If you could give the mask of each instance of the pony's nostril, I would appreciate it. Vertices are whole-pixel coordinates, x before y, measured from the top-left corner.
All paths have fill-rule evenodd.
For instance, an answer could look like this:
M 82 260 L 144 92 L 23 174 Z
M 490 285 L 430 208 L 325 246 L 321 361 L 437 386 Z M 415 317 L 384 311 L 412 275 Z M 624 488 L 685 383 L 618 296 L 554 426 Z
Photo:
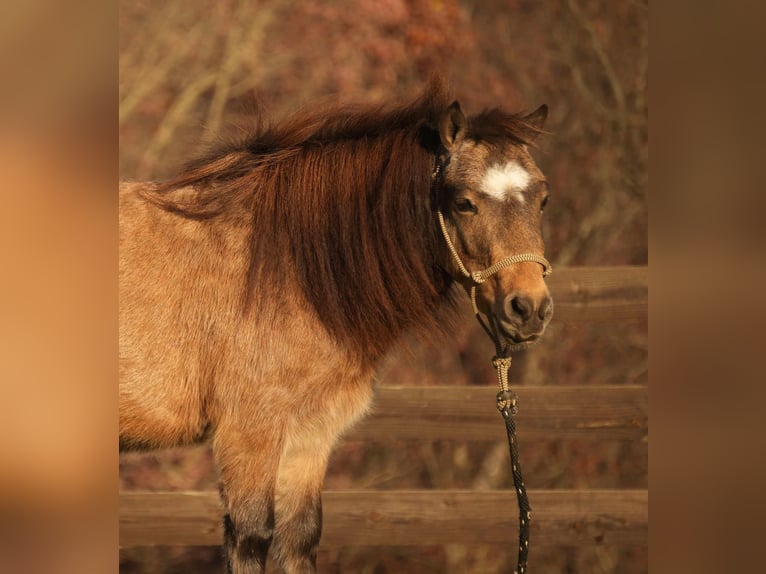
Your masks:
M 532 302 L 528 299 L 524 297 L 517 296 L 512 298 L 511 303 L 511 307 L 513 311 L 521 317 L 523 321 L 527 321 L 531 317 L 533 310 L 533 306 Z

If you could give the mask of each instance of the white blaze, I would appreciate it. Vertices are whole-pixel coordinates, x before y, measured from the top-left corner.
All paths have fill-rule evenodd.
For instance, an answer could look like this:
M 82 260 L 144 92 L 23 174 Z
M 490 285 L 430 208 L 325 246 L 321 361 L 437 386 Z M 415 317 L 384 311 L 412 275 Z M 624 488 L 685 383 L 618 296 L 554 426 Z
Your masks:
M 530 180 L 530 175 L 521 165 L 514 161 L 510 161 L 504 165 L 491 167 L 486 173 L 482 181 L 482 190 L 489 195 L 499 200 L 505 200 L 510 195 L 522 203 L 525 201 L 524 196 L 521 192 L 526 188 Z

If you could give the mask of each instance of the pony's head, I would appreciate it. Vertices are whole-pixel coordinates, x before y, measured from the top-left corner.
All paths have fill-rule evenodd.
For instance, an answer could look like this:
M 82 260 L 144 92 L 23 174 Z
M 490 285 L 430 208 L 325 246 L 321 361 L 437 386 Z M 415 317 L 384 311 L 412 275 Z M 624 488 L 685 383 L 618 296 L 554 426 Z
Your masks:
M 469 118 L 464 116 L 458 103 L 454 102 L 444 113 L 438 125 L 442 151 L 438 166 L 435 200 L 437 209 L 443 214 L 443 228 L 456 253 L 446 256 L 445 269 L 469 291 L 476 286 L 476 307 L 489 318 L 496 335 L 513 349 L 523 347 L 539 338 L 552 317 L 553 303 L 544 279 L 547 262 L 543 259 L 544 247 L 541 231 L 541 219 L 548 197 L 548 184 L 529 152 L 528 147 L 540 132 L 547 115 L 547 106 L 542 106 L 528 115 L 509 115 L 495 109 Z M 514 262 L 493 273 L 492 267 L 513 255 L 525 255 L 537 260 Z M 490 271 L 487 277 L 472 278 L 465 273 L 474 274 L 486 270 Z

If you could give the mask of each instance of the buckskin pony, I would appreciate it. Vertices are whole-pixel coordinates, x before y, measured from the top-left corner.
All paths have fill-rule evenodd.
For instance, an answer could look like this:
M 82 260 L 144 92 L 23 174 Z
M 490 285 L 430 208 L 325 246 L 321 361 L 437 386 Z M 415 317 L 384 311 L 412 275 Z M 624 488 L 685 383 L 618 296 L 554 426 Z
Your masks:
M 300 113 L 194 162 L 173 179 L 163 183 L 124 183 L 120 185 L 120 450 L 153 449 L 210 441 L 219 473 L 224 517 L 224 545 L 228 571 L 237 574 L 263 573 L 269 549 L 286 573 L 313 573 L 321 531 L 321 490 L 329 454 L 337 438 L 368 411 L 373 395 L 373 376 L 382 358 L 404 333 L 428 334 L 439 331 L 454 302 L 457 283 L 469 292 L 476 283 L 461 271 L 442 234 L 436 214 L 443 213 L 444 227 L 465 269 L 483 269 L 516 252 L 542 255 L 541 218 L 549 187 L 527 149 L 541 130 L 548 111 L 546 105 L 527 115 L 492 109 L 467 118 L 437 80 L 412 102 L 379 106 L 336 106 Z M 515 349 L 540 338 L 554 310 L 538 261 L 522 261 L 497 272 L 476 288 L 476 304 L 502 339 Z

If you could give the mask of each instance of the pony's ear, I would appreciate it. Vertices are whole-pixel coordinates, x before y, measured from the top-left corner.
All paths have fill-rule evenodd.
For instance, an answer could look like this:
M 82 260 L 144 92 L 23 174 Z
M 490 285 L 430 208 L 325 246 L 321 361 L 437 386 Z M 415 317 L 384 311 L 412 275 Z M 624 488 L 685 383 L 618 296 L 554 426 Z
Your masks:
M 548 115 L 548 106 L 545 104 L 543 104 L 537 108 L 537 109 L 526 116 L 522 118 L 524 122 L 535 128 L 537 130 L 542 130 Z
M 439 121 L 439 133 L 442 144 L 448 150 L 452 150 L 457 143 L 461 140 L 464 135 L 467 122 L 458 102 L 454 101 L 446 110 Z

